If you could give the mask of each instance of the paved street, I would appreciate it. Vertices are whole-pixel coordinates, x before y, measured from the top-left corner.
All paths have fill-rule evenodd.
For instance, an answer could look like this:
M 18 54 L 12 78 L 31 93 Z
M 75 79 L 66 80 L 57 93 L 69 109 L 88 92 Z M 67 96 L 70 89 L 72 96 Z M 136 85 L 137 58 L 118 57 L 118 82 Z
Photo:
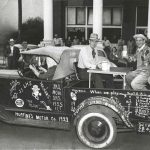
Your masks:
M 55 149 L 66 149 L 70 150 L 75 149 L 90 150 L 90 148 L 88 148 L 81 143 L 80 142 L 77 138 L 76 134 L 72 132 L 59 130 L 53 130 L 37 128 L 30 127 L 26 127 L 10 125 L 0 122 L 0 149 L 3 150 L 7 150 L 11 149 L 18 150 L 33 149 L 31 150 L 44 149 L 52 150 Z M 106 149 L 109 150 L 149 150 L 150 145 L 149 140 L 150 142 L 150 136 L 145 135 L 136 135 L 136 133 L 126 133 L 124 134 L 119 134 L 117 137 L 116 142 L 110 147 Z

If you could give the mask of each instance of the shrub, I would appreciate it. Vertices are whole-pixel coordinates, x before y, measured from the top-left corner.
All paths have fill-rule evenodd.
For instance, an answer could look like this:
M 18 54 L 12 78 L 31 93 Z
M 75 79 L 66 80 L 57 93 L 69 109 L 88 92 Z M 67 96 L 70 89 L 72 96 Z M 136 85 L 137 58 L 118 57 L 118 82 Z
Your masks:
M 29 42 L 27 43 L 37 44 L 41 43 L 39 42 L 43 40 L 43 20 L 39 17 L 35 18 L 30 18 L 25 22 L 22 24 L 21 33 L 21 40 L 24 41 L 22 40 L 26 40 Z
M 11 33 L 8 37 L 9 38 L 7 39 L 12 38 L 16 39 L 16 42 L 19 43 L 22 41 L 28 41 L 28 43 L 33 44 L 39 44 L 41 40 L 42 42 L 43 38 L 43 20 L 39 17 L 35 17 L 37 18 L 30 18 L 25 22 L 22 24 L 21 31 L 21 35 L 19 39 L 19 36 L 18 31 L 16 32 Z

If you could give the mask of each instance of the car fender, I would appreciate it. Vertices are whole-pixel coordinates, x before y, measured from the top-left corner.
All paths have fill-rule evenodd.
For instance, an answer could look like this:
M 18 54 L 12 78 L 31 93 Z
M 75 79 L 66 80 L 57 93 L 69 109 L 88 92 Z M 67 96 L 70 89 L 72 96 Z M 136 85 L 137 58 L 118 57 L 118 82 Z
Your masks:
M 93 97 L 91 97 L 87 99 L 86 99 L 79 104 L 76 109 L 74 113 L 75 120 L 74 120 L 76 123 L 76 120 L 79 116 L 80 118 L 80 112 L 86 108 L 92 106 L 94 107 L 94 105 L 98 106 L 102 106 L 106 107 L 110 110 L 112 110 L 111 112 L 113 111 L 114 112 L 120 117 L 127 127 L 132 128 L 134 127 L 132 123 L 130 122 L 129 117 L 129 113 L 125 110 L 126 109 L 122 106 L 112 98 L 111 99 L 107 97 L 97 96 Z

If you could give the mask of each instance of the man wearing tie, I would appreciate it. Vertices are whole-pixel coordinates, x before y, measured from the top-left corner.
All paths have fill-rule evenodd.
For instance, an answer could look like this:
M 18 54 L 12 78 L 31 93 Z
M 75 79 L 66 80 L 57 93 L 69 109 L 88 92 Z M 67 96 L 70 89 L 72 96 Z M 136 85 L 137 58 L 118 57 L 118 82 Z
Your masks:
M 96 49 L 95 49 L 99 40 L 98 37 L 98 35 L 94 33 L 93 32 L 90 36 L 89 41 L 89 45 L 84 47 L 84 48 L 81 49 L 79 56 L 78 66 L 79 74 L 79 78 L 82 80 L 88 80 L 89 78 L 89 76 L 87 70 L 90 69 L 95 69 L 99 67 L 97 65 L 99 61 L 98 58 L 98 53 Z M 106 84 L 106 87 L 112 88 L 113 86 L 113 79 L 112 75 L 100 74 L 92 74 L 92 78 L 91 78 L 94 82 L 94 87 L 99 88 L 103 88 L 103 84 L 102 80 L 105 80 Z
M 18 65 L 18 60 L 20 56 L 20 52 L 18 48 L 14 46 L 15 42 L 14 39 L 10 39 L 9 42 L 9 44 L 6 48 L 6 56 L 8 59 L 8 69 L 17 69 Z

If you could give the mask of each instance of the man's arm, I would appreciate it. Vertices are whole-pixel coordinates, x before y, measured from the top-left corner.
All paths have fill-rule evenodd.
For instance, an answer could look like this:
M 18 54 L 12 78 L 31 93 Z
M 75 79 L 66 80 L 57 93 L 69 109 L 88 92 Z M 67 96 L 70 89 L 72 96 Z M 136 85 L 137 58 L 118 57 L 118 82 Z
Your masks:
M 29 67 L 38 78 L 40 74 L 40 72 L 34 67 L 36 66 L 30 65 L 29 66 Z

